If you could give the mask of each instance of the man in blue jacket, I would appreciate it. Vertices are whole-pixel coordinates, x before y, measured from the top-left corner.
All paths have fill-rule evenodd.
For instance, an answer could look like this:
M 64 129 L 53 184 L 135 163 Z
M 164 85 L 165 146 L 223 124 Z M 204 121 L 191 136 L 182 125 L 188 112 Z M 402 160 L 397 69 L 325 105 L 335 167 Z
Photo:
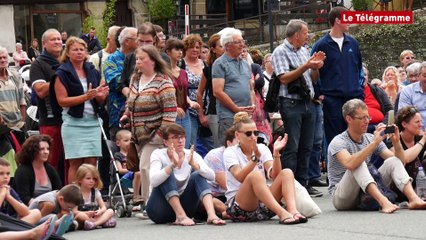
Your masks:
M 95 35 L 95 33 L 96 29 L 93 27 L 91 27 L 89 33 L 86 34 L 80 37 L 87 43 L 88 49 L 88 51 L 90 55 L 97 52 L 101 50 L 102 48 L 98 39 Z

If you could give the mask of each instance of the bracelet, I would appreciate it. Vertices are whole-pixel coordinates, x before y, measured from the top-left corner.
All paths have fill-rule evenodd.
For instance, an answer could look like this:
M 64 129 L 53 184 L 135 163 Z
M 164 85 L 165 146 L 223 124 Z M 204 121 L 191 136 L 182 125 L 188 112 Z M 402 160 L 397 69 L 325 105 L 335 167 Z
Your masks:
M 418 144 L 423 148 L 424 148 L 424 144 L 419 141 L 419 142 L 416 143 Z

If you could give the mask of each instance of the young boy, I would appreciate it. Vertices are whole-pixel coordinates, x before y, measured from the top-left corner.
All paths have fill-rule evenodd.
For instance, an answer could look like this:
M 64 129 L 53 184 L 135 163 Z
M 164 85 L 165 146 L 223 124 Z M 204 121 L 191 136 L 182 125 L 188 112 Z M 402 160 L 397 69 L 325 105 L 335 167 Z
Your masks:
M 126 165 L 127 157 L 126 159 L 129 148 L 131 139 L 131 132 L 125 129 L 121 129 L 116 134 L 116 145 L 119 147 L 120 151 L 115 153 L 114 157 L 117 167 L 119 175 L 132 181 L 134 194 L 133 201 L 133 205 L 140 205 L 143 201 L 140 195 L 140 172 L 132 172 L 128 170 Z
M 6 160 L 4 158 L 0 158 L 0 212 L 19 219 L 28 223 L 33 224 L 37 223 L 41 219 L 41 215 L 40 211 L 36 209 L 30 210 L 21 200 L 19 196 L 14 189 L 9 186 L 10 178 L 10 163 Z

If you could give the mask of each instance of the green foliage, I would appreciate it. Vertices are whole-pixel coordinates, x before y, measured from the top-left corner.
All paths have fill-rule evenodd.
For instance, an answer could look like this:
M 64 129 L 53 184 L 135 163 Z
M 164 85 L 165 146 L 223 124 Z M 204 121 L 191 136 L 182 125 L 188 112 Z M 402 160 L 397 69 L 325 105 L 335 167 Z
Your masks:
M 360 42 L 363 61 L 367 64 L 371 75 L 370 79 L 375 78 L 381 78 L 383 70 L 390 65 L 400 65 L 399 56 L 402 51 L 408 49 L 412 50 L 415 54 L 417 59 L 424 60 L 426 59 L 426 46 L 424 43 L 424 34 L 426 31 L 426 16 L 417 16 L 416 14 L 413 24 L 397 25 L 362 25 L 353 33 L 354 37 Z
M 175 16 L 176 11 L 176 7 L 173 0 L 149 0 L 148 3 L 148 11 L 150 15 L 153 20 L 166 20 Z
M 370 10 L 373 8 L 373 0 L 353 0 L 352 3 L 355 10 L 363 11 Z

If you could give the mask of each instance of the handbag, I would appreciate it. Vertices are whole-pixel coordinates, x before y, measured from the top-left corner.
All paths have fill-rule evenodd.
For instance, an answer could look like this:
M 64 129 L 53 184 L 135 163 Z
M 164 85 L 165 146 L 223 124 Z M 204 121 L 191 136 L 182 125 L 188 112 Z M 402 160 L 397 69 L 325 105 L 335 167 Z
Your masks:
M 305 78 L 302 73 L 302 75 L 301 76 L 287 85 L 289 95 L 290 94 L 298 94 L 301 98 L 305 100 L 309 100 L 311 99 L 310 90 L 307 85 L 306 82 Z M 290 66 L 290 71 L 297 69 Z
M 135 141 L 132 139 L 130 143 L 129 149 L 127 155 L 127 162 L 126 160 L 127 169 L 131 171 L 136 172 L 140 170 L 139 167 L 139 156 L 137 150 Z
M 395 203 L 397 198 L 397 194 L 393 191 L 387 187 L 386 187 L 384 183 L 381 175 L 377 168 L 372 164 L 368 164 L 367 166 L 370 173 L 377 185 L 377 186 L 382 194 L 389 199 L 390 202 Z M 361 191 L 360 195 L 360 199 L 358 207 L 358 209 L 366 211 L 376 211 L 380 209 L 380 205 L 379 204 L 372 196 L 365 192 Z

